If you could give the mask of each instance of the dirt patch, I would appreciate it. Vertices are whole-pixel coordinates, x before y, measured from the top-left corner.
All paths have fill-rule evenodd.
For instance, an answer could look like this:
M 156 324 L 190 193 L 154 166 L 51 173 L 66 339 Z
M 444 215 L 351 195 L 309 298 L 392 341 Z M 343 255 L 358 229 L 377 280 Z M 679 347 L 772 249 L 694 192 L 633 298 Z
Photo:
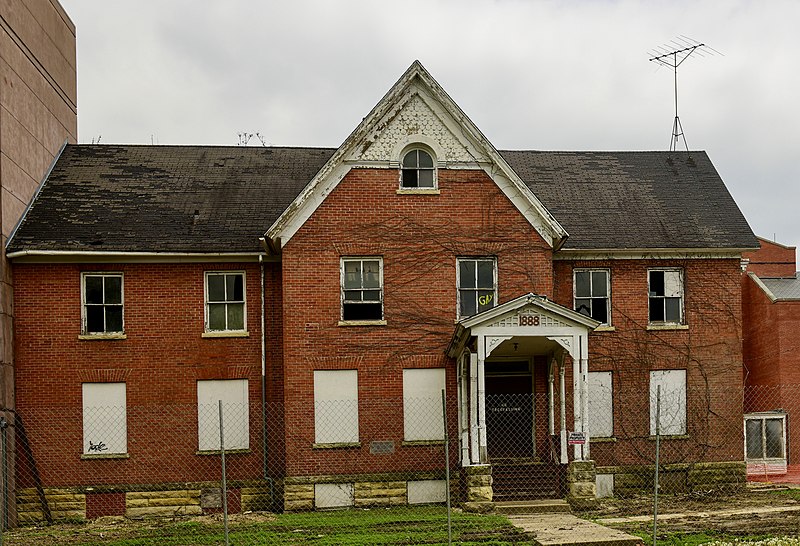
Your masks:
M 727 495 L 715 493 L 684 495 L 660 495 L 658 509 L 659 515 L 668 517 L 658 518 L 659 535 L 672 533 L 687 534 L 702 533 L 735 536 L 800 536 L 800 490 L 781 488 L 765 488 Z M 590 519 L 611 520 L 603 523 L 628 532 L 652 532 L 653 498 L 644 496 L 630 499 L 603 499 L 596 510 L 584 512 L 580 515 Z M 621 522 L 614 519 L 633 516 L 651 516 L 645 519 Z

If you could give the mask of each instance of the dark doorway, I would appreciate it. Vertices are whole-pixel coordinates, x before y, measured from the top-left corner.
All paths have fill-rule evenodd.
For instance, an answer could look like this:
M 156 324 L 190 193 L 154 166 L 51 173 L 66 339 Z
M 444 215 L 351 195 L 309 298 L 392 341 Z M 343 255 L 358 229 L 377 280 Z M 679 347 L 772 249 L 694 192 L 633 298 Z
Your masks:
M 529 458 L 534 456 L 533 427 L 533 407 L 532 376 L 529 361 L 504 361 L 487 363 L 485 376 L 486 386 L 487 449 L 490 458 Z

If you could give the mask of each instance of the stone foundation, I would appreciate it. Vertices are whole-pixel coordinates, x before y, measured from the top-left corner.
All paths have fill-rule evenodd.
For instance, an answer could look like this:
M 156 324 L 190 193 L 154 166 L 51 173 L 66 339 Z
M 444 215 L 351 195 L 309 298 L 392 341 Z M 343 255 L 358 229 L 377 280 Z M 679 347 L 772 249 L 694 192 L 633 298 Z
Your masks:
M 492 477 L 492 469 L 491 465 L 476 465 L 463 468 L 466 476 L 465 493 L 466 500 L 462 503 L 462 507 L 465 511 L 476 512 L 487 512 L 493 510 L 494 506 L 493 500 Z
M 398 480 L 396 474 L 342 475 L 288 477 L 284 479 L 283 492 L 283 511 L 308 511 L 320 508 L 371 507 L 385 507 L 405 505 L 409 503 L 408 482 L 444 482 L 444 477 L 441 473 L 427 472 L 417 472 L 403 476 L 404 480 Z M 332 490 L 340 492 L 343 496 L 336 500 L 318 498 L 323 491 L 328 492 Z M 445 502 L 433 494 L 430 501 L 416 499 L 417 502 Z M 451 475 L 451 487 L 458 483 L 458 473 Z M 451 490 L 451 497 L 456 498 L 457 493 Z M 338 488 L 322 487 L 316 486 L 339 486 Z
M 100 516 L 122 516 L 135 518 L 146 516 L 188 516 L 221 512 L 222 502 L 219 483 L 186 484 L 183 488 L 170 487 L 163 490 L 140 490 L 141 485 L 62 488 L 44 488 L 44 494 L 51 521 L 91 519 Z M 234 482 L 228 485 L 228 513 L 237 513 L 243 511 L 268 511 L 274 508 L 275 503 L 281 499 L 280 482 L 276 482 L 271 490 L 269 483 L 260 481 L 253 482 Z M 41 500 L 35 488 L 18 490 L 16 504 L 19 524 L 37 523 L 47 519 Z M 311 498 L 313 501 L 313 485 Z
M 671 464 L 663 465 L 659 472 L 660 492 L 669 494 L 708 491 L 735 492 L 746 487 L 746 466 L 744 462 L 735 462 L 716 462 Z M 599 466 L 596 470 L 596 474 L 613 475 L 614 497 L 627 497 L 639 495 L 645 492 L 653 492 L 654 465 L 623 465 L 621 466 Z
M 567 475 L 568 489 L 567 500 L 572 507 L 576 509 L 588 509 L 596 506 L 596 470 L 594 461 L 590 460 L 586 461 L 571 461 L 568 465 Z

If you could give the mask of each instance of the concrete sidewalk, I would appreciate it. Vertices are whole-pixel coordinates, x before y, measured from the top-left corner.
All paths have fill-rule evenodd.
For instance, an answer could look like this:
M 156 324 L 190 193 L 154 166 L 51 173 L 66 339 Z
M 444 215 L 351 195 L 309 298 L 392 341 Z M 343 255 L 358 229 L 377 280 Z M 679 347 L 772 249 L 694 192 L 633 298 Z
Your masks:
M 626 546 L 635 546 L 643 544 L 642 540 L 638 537 L 585 520 L 568 513 L 542 513 L 540 514 L 515 514 L 507 516 L 513 524 L 527 532 L 535 534 L 535 543 L 541 546 L 575 546 L 586 545 L 599 546 L 603 545 Z

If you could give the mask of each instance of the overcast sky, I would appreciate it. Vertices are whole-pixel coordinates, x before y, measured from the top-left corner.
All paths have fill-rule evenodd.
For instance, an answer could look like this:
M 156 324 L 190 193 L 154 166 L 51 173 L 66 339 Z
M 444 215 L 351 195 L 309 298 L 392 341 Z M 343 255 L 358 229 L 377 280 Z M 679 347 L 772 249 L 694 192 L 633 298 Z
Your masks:
M 556 2 L 510 1 L 340 1 L 60 0 L 77 27 L 79 141 L 84 142 L 236 145 L 239 132 L 260 133 L 269 145 L 337 147 L 412 62 L 418 58 L 498 149 L 575 150 L 668 150 L 674 115 L 672 71 L 648 61 L 648 53 L 681 35 L 707 44 L 722 54 L 689 57 L 678 70 L 679 114 L 689 148 L 707 151 L 756 234 L 800 247 L 800 137 L 800 72 L 798 68 L 800 1 L 587 1 Z

